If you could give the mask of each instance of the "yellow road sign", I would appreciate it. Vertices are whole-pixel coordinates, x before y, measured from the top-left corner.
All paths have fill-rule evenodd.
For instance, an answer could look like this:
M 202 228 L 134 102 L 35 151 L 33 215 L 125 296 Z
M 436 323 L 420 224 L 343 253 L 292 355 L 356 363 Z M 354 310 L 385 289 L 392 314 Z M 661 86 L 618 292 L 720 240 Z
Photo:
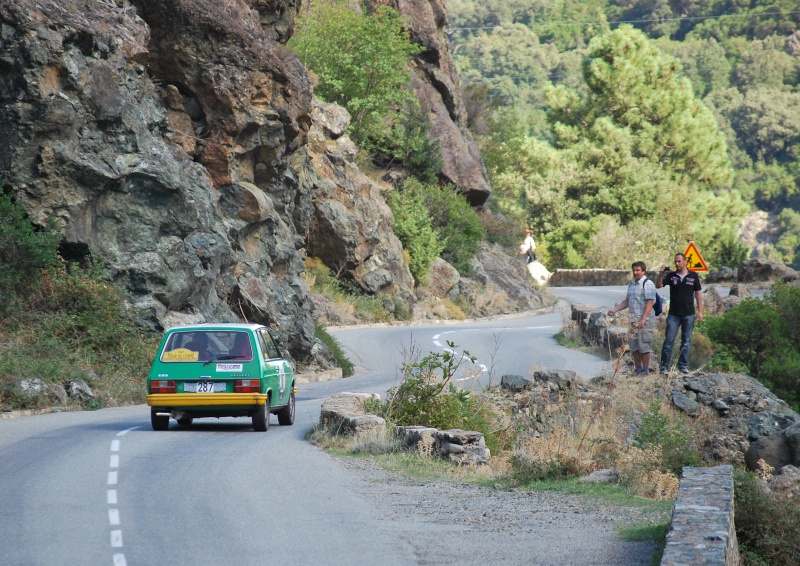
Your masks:
M 690 242 L 684 253 L 687 261 L 687 269 L 694 272 L 702 272 L 709 271 L 707 265 L 697 249 L 694 242 Z

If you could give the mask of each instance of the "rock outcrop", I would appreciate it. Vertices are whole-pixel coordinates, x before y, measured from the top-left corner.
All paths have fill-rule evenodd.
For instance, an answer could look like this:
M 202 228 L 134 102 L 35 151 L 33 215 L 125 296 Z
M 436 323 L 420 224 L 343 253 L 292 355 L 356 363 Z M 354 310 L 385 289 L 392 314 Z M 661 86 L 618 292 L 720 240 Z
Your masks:
M 270 325 L 295 359 L 306 359 L 315 342 L 311 302 L 305 288 L 301 250 L 312 213 L 310 186 L 301 182 L 309 166 L 305 149 L 312 99 L 308 73 L 295 56 L 274 39 L 285 39 L 295 2 L 253 2 L 254 7 L 282 6 L 278 29 L 265 34 L 264 18 L 242 0 L 221 3 L 192 0 L 166 0 L 162 2 L 17 0 L 1 6 L 0 129 L 4 134 L 0 158 L 1 183 L 26 208 L 33 221 L 43 226 L 53 219 L 63 236 L 67 258 L 79 260 L 90 255 L 104 264 L 110 276 L 128 289 L 131 308 L 141 322 L 157 329 L 179 322 L 212 319 L 231 322 L 241 316 Z
M 437 141 L 441 149 L 444 164 L 440 176 L 442 180 L 453 184 L 466 196 L 473 206 L 483 205 L 491 194 L 491 189 L 483 162 L 476 143 L 466 126 L 467 115 L 460 91 L 456 72 L 445 30 L 447 23 L 447 14 L 444 0 L 368 0 L 371 5 L 388 5 L 396 9 L 408 24 L 412 40 L 424 48 L 414 59 L 412 66 L 413 73 L 411 87 L 415 92 L 421 107 L 428 114 L 431 124 L 431 137 Z
M 356 147 L 344 133 L 351 119 L 344 108 L 313 99 L 312 124 L 308 137 L 308 150 L 313 166 L 308 181 L 312 187 L 314 212 L 308 231 L 307 242 L 307 255 L 321 258 L 334 272 L 341 276 L 354 279 L 367 293 L 385 295 L 395 300 L 408 301 L 413 295 L 414 281 L 409 269 L 404 262 L 402 245 L 392 230 L 392 213 L 381 195 L 379 187 L 361 172 L 355 164 Z

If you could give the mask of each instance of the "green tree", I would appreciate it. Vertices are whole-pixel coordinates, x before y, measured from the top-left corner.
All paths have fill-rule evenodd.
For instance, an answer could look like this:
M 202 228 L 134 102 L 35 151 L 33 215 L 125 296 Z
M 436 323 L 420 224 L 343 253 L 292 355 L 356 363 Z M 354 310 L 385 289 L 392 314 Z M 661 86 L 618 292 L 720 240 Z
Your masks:
M 662 53 L 640 32 L 629 26 L 622 26 L 616 30 L 593 39 L 589 46 L 590 52 L 584 66 L 584 76 L 590 91 L 590 97 L 578 105 L 560 102 L 560 91 L 550 93 L 549 99 L 556 121 L 583 128 L 590 127 L 598 118 L 607 117 L 616 125 L 628 128 L 636 138 L 635 153 L 668 168 L 677 176 L 684 176 L 710 188 L 730 183 L 731 173 L 725 139 L 719 131 L 713 115 L 703 103 L 695 98 L 689 81 L 682 75 L 678 61 Z
M 318 75 L 320 81 L 314 91 L 321 99 L 339 104 L 347 109 L 352 117 L 349 132 L 354 141 L 363 147 L 368 147 L 370 139 L 378 137 L 398 118 L 392 109 L 402 107 L 411 97 L 408 87 L 410 80 L 408 61 L 423 48 L 410 42 L 409 34 L 396 10 L 382 5 L 369 14 L 363 6 L 361 11 L 355 11 L 347 0 L 320 0 L 312 3 L 309 11 L 298 18 L 296 33 L 289 43 L 306 66 Z

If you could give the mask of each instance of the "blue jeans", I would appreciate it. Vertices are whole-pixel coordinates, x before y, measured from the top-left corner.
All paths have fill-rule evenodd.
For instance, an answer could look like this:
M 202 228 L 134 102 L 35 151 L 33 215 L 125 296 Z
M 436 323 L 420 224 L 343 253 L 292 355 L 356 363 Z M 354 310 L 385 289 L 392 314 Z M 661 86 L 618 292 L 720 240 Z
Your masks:
M 681 316 L 669 314 L 667 318 L 665 340 L 662 348 L 660 366 L 661 370 L 668 369 L 671 361 L 673 347 L 679 328 L 681 329 L 681 339 L 680 352 L 678 360 L 678 366 L 680 370 L 688 370 L 689 358 L 691 339 L 695 322 L 695 315 L 691 315 Z

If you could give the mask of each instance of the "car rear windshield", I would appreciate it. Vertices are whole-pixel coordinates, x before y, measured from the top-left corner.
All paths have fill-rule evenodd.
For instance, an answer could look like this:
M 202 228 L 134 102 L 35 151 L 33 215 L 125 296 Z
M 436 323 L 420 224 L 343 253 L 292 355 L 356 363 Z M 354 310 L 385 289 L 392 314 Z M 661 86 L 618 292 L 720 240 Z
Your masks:
M 203 362 L 219 360 L 229 360 L 250 361 L 254 358 L 250 334 L 242 331 L 194 330 L 177 332 L 171 334 L 166 343 L 161 356 L 161 362 Z

